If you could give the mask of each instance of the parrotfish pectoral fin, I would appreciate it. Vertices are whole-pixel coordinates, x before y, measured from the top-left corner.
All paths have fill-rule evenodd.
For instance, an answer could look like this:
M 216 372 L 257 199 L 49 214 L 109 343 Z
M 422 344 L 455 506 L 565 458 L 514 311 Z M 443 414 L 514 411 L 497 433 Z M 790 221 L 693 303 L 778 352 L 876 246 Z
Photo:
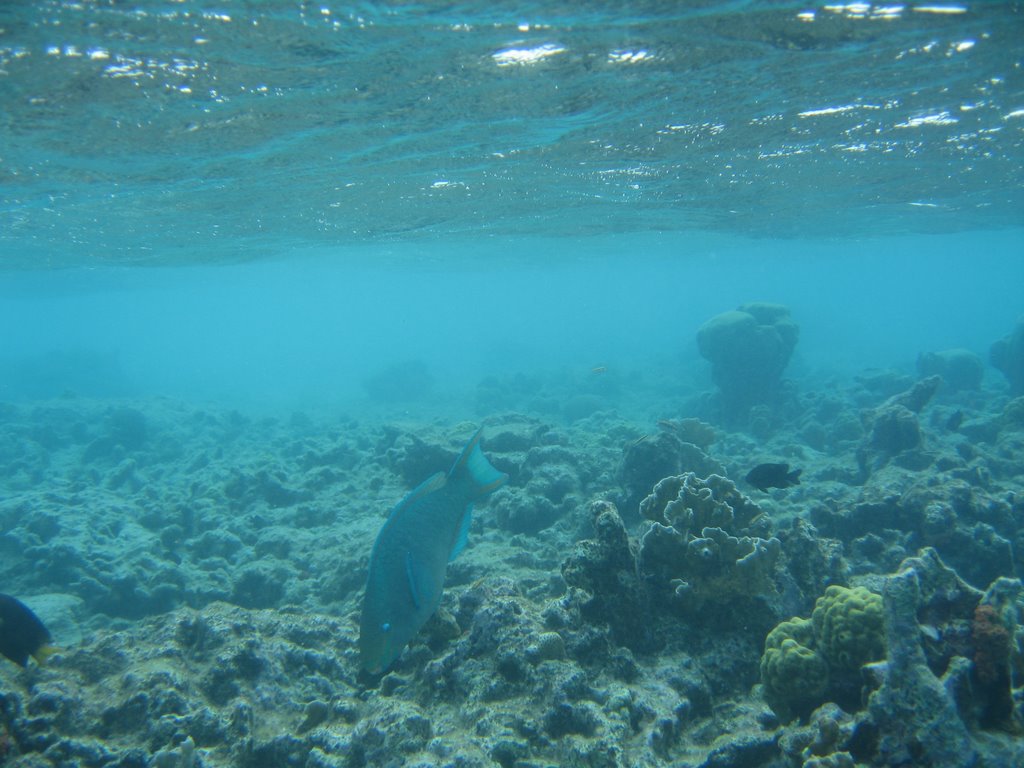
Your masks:
M 460 479 L 466 472 L 475 486 L 474 490 L 477 497 L 486 495 L 494 491 L 507 481 L 508 475 L 495 469 L 488 461 L 481 450 L 479 444 L 482 433 L 482 427 L 475 434 L 462 452 L 449 474 L 451 480 Z
M 413 552 L 407 552 L 405 556 L 406 575 L 411 597 L 414 607 L 418 611 L 427 606 L 431 606 L 428 611 L 432 612 L 440 598 L 438 592 L 440 585 L 435 586 L 436 582 L 425 563 L 417 559 Z
M 417 580 L 414 572 L 412 554 L 407 551 L 405 560 L 406 562 L 406 574 L 411 598 L 416 609 L 419 609 L 422 605 L 419 594 L 419 589 L 417 585 Z
M 450 562 L 456 558 L 466 546 L 472 519 L 472 502 L 466 506 L 455 542 L 449 554 L 448 561 Z

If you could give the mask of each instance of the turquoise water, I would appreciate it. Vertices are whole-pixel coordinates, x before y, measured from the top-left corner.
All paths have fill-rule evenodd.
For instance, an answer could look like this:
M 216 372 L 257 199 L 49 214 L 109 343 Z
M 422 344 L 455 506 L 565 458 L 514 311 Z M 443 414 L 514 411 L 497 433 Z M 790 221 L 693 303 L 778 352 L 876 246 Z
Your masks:
M 319 403 L 357 394 L 361 372 L 411 357 L 424 361 L 447 390 L 508 369 L 655 365 L 684 356 L 698 323 L 745 300 L 774 300 L 792 306 L 805 330 L 799 353 L 811 368 L 902 365 L 922 351 L 961 345 L 983 353 L 1023 309 L 1016 286 L 1024 282 L 1024 74 L 1024 21 L 1015 3 L 799 6 L 790 3 L 384 4 L 340 5 L 284 2 L 250 3 L 7 3 L 0 11 L 0 254 L 3 334 L 0 351 L 9 373 L 33 356 L 64 355 L 65 374 L 32 373 L 0 385 L 4 398 L 66 389 L 105 393 L 103 375 L 75 381 L 76 362 L 98 358 L 118 391 Z
M 753 299 L 787 304 L 802 329 L 791 376 L 853 375 L 871 367 L 913 371 L 918 353 L 962 347 L 987 357 L 989 344 L 1009 332 L 1021 311 L 1024 262 L 1020 230 L 833 240 L 765 240 L 680 233 L 637 233 L 568 240 L 516 238 L 474 246 L 439 242 L 389 244 L 227 266 L 147 267 L 7 271 L 0 287 L 0 324 L 9 329 L 0 342 L 7 373 L 0 395 L 9 399 L 57 396 L 69 391 L 88 396 L 164 395 L 273 408 L 345 407 L 365 399 L 364 379 L 387 366 L 410 360 L 422 361 L 433 380 L 434 406 L 448 414 L 488 376 L 525 372 L 553 376 L 570 388 L 591 385 L 593 367 L 605 367 L 613 376 L 661 376 L 664 393 L 677 397 L 706 378 L 707 364 L 696 352 L 695 331 L 706 319 Z
M 442 372 L 475 374 L 536 352 L 545 363 L 585 364 L 680 345 L 695 320 L 752 297 L 805 303 L 860 363 L 873 348 L 880 366 L 912 357 L 920 347 L 967 346 L 979 349 L 1022 308 L 1010 288 L 1022 272 L 1022 20 L 1014 4 L 806 8 L 783 3 L 589 4 L 583 13 L 564 5 L 384 4 L 353 7 L 292 3 L 242 5 L 49 3 L 5 5 L 0 43 L 3 154 L 0 181 L 0 258 L 5 274 L 3 358 L 59 349 L 116 356 L 129 383 L 146 391 L 185 392 L 216 382 L 211 391 L 306 396 L 296 379 L 317 379 L 315 390 L 346 389 L 346 373 L 397 353 L 424 358 Z M 138 264 L 161 270 L 129 273 Z

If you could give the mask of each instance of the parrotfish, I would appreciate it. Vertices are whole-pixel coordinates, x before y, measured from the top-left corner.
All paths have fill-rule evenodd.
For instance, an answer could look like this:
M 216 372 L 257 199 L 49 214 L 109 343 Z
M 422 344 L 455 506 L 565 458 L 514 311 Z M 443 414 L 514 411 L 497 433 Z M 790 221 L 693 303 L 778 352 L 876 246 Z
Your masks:
M 762 491 L 766 491 L 770 488 L 787 488 L 791 486 L 800 484 L 801 468 L 790 471 L 788 463 L 765 463 L 754 467 L 745 477 L 746 482 Z
M 438 472 L 419 485 L 394 508 L 378 535 L 371 553 L 361 620 L 359 644 L 362 667 L 372 674 L 382 673 L 391 665 L 435 611 L 441 600 L 447 565 L 466 546 L 473 504 L 506 483 L 508 475 L 495 469 L 484 456 L 479 446 L 482 430 L 477 430 L 448 473 Z

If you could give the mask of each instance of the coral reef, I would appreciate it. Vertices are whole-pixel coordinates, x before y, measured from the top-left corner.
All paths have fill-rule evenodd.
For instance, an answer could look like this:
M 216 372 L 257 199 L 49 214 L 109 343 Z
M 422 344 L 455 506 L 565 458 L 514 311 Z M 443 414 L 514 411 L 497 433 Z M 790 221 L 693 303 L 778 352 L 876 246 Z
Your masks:
M 676 528 L 684 536 L 692 530 L 698 531 L 708 526 L 722 527 L 738 532 L 746 531 L 757 518 L 763 523 L 756 530 L 766 530 L 767 519 L 760 519 L 761 511 L 756 504 L 738 490 L 734 482 L 721 475 L 712 474 L 701 480 L 694 471 L 679 475 L 667 476 L 658 481 L 640 504 L 640 512 L 645 519 Z
M 1005 337 L 993 343 L 990 349 L 990 361 L 995 368 L 1002 372 L 1010 386 L 1010 391 L 1013 396 L 1024 395 L 1024 317 L 1020 317 L 1017 321 L 1012 331 Z
M 625 450 L 619 472 L 620 482 L 626 492 L 622 508 L 631 512 L 637 510 L 642 500 L 650 493 L 653 486 L 664 478 L 690 472 L 703 476 L 725 474 L 725 469 L 719 462 L 708 456 L 700 446 L 684 439 L 678 430 L 673 428 L 661 430 L 653 435 L 646 436 L 634 442 Z M 698 433 L 692 437 L 706 439 L 706 434 Z
M 807 620 L 797 619 L 782 623 L 769 636 L 762 665 L 765 698 L 787 724 L 779 734 L 778 747 L 797 765 L 870 765 L 999 766 L 1020 764 L 1024 756 L 1024 744 L 1020 740 L 1020 703 L 1011 698 L 1013 665 L 1021 650 L 1010 638 L 1015 634 L 1021 609 L 1021 582 L 999 578 L 984 595 L 963 583 L 929 548 L 903 562 L 896 573 L 881 580 L 882 598 L 848 590 L 825 595 L 818 607 L 832 612 L 841 606 L 866 605 L 884 626 L 884 634 L 872 630 L 869 656 L 885 659 L 864 664 L 858 677 L 846 666 L 848 679 L 862 690 L 843 705 L 822 701 L 837 692 L 832 685 L 838 669 L 829 662 L 830 684 L 817 700 L 801 695 L 801 689 L 781 675 L 781 648 L 788 645 L 791 674 L 802 677 L 820 691 L 820 666 L 813 663 L 813 649 L 821 646 L 820 627 L 809 628 Z M 831 625 L 837 639 L 847 642 L 840 627 Z M 846 619 L 860 612 L 860 608 L 847 612 Z
M 847 588 L 833 584 L 817 601 L 812 616 L 816 644 L 833 669 L 849 672 L 856 671 L 864 664 L 882 658 L 884 651 L 884 640 L 882 624 L 882 602 L 880 596 L 863 587 Z
M 640 537 L 637 553 L 637 572 L 657 591 L 671 595 L 673 603 L 687 613 L 699 612 L 709 601 L 734 600 L 744 601 L 774 594 L 774 569 L 781 550 L 780 540 L 769 536 L 770 523 L 754 503 L 740 493 L 733 482 L 717 474 L 702 479 L 691 473 L 663 478 L 640 504 L 641 515 L 652 521 Z
M 700 354 L 711 363 L 713 379 L 722 397 L 723 415 L 729 418 L 743 414 L 753 405 L 773 402 L 778 398 L 782 374 L 788 363 L 799 337 L 799 328 L 792 320 L 788 309 L 784 306 L 764 303 L 750 303 L 711 318 L 700 327 L 697 334 L 697 343 Z
M 922 353 L 917 359 L 917 370 L 922 379 L 937 375 L 941 377 L 944 389 L 948 392 L 973 391 L 980 389 L 984 373 L 984 364 L 981 358 L 969 350 L 957 348 L 943 351 Z
M 859 670 L 864 664 L 881 659 L 885 651 L 880 596 L 862 587 L 848 588 L 832 584 L 816 602 L 810 619 L 794 618 L 781 622 L 767 635 L 761 663 L 761 675 L 766 701 L 784 722 L 803 716 L 827 701 L 836 701 L 849 705 L 857 700 L 855 687 L 859 682 Z
M 829 667 L 825 658 L 815 647 L 813 623 L 807 619 L 794 618 L 778 624 L 768 635 L 765 641 L 765 649 L 761 661 L 761 676 L 766 700 L 775 712 L 784 720 L 790 720 L 796 715 L 808 712 L 822 702 L 829 684 Z
M 354 628 L 370 546 L 388 510 L 425 476 L 448 467 L 473 426 L 457 419 L 418 421 L 403 406 L 380 414 L 259 416 L 169 401 L 94 401 L 72 398 L 28 405 L 0 404 L 0 571 L 6 591 L 26 598 L 64 650 L 42 667 L 0 663 L 0 753 L 6 766 L 277 766 L 439 765 L 454 768 L 551 765 L 882 766 L 971 759 L 984 768 L 1024 763 L 1020 742 L 1024 678 L 1024 605 L 1016 576 L 1024 570 L 1024 400 L 947 386 L 888 369 L 810 389 L 785 407 L 751 406 L 744 433 L 687 419 L 706 399 L 680 411 L 676 390 L 627 416 L 604 409 L 567 422 L 563 405 L 574 392 L 615 400 L 596 387 L 608 381 L 504 378 L 494 392 L 528 410 L 487 415 L 484 442 L 488 457 L 511 481 L 474 514 L 470 546 L 449 568 L 443 606 L 380 680 L 359 676 Z M 752 503 L 733 482 L 768 455 L 804 469 L 802 484 Z M 917 593 L 885 574 L 912 571 Z M 917 438 L 901 443 L 902 421 Z
M 789 760 L 791 764 L 803 768 L 852 768 L 860 764 L 855 762 L 853 756 L 841 746 L 847 744 L 852 738 L 856 721 L 852 716 L 833 703 L 826 703 L 814 711 L 810 716 L 807 725 L 796 725 L 787 729 L 780 737 L 778 742 L 780 750 Z

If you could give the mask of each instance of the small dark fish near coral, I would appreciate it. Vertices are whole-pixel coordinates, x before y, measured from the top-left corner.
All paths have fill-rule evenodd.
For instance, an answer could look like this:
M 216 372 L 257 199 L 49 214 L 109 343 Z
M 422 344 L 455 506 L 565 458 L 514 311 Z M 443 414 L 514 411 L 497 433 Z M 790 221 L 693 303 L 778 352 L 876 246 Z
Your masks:
M 787 488 L 791 486 L 801 484 L 799 479 L 802 469 L 795 469 L 790 472 L 788 463 L 764 463 L 755 467 L 747 474 L 745 479 L 748 484 L 762 491 L 766 491 L 770 488 Z
M 31 655 L 40 665 L 57 650 L 50 644 L 52 639 L 49 632 L 40 620 L 25 604 L 13 597 L 5 594 L 0 594 L 0 653 L 23 668 Z

